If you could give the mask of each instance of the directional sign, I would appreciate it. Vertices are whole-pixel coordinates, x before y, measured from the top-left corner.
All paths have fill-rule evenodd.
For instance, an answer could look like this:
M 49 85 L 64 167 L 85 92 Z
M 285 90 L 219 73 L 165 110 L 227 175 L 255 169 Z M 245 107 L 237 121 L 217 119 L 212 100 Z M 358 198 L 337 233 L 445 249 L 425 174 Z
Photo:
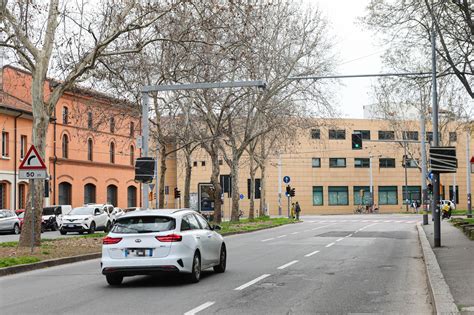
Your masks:
M 283 179 L 284 183 L 288 184 L 290 181 L 291 180 L 289 176 L 284 176 Z
M 430 170 L 440 173 L 455 173 L 457 168 L 457 164 L 456 151 L 455 147 L 430 147 Z
M 43 161 L 41 157 L 34 146 L 32 145 L 28 151 L 25 157 L 19 167 L 19 179 L 43 179 L 47 178 L 46 170 L 46 166 Z

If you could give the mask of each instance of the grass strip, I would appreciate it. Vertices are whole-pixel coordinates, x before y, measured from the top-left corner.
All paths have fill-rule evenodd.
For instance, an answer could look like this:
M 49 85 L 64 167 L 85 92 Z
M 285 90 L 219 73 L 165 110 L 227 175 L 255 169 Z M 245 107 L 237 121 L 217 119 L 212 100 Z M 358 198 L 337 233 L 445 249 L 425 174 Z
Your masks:
M 266 228 L 279 226 L 283 225 L 297 222 L 296 220 L 287 218 L 279 218 L 261 217 L 253 219 L 243 219 L 237 222 L 230 221 L 220 223 L 221 229 L 219 232 L 221 234 L 236 233 L 254 231 Z
M 17 257 L 8 257 L 0 258 L 0 268 L 8 267 L 17 265 L 28 264 L 37 262 L 41 261 L 41 259 L 37 257 L 27 256 L 21 256 Z

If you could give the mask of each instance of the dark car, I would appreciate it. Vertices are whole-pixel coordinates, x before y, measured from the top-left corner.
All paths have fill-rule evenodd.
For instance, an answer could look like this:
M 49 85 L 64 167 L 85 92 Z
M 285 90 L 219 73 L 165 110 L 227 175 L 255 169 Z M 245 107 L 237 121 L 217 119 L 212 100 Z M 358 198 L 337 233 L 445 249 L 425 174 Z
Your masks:
M 54 231 L 58 230 L 58 226 L 56 218 L 56 207 L 45 207 L 43 208 L 42 217 L 42 229 L 43 231 L 50 230 Z

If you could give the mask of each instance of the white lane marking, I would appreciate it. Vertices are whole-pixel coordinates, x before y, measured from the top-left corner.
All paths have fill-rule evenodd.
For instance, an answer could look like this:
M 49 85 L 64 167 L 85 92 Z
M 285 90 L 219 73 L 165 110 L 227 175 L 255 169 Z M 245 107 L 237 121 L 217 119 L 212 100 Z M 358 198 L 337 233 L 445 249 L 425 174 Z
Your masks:
M 357 229 L 354 233 L 354 234 L 358 233 L 358 231 Z
M 276 238 L 282 238 L 288 236 L 286 235 L 281 235 Z
M 335 241 L 337 242 L 342 241 L 344 238 L 340 238 Z
M 276 239 L 274 238 L 268 238 L 270 239 L 261 240 L 261 242 L 265 242 Z
M 330 247 L 334 245 L 336 243 L 332 242 L 334 243 L 331 243 L 325 246 L 326 247 Z
M 265 274 L 261 276 L 256 278 L 255 279 L 248 282 L 234 289 L 235 290 L 242 290 L 270 276 L 270 274 Z
M 347 234 L 346 238 L 349 237 L 350 237 L 354 234 L 352 233 L 348 235 Z
M 392 220 L 391 220 L 386 220 L 382 222 L 387 223 L 392 222 Z
M 395 221 L 393 222 L 400 223 L 405 222 L 403 221 Z
M 295 261 L 292 261 L 277 268 L 277 269 L 281 270 L 286 268 L 287 267 L 292 265 L 298 262 L 298 260 L 293 260 Z
M 334 224 L 329 224 L 324 226 L 320 226 L 312 229 L 310 230 L 315 230 L 327 227 L 335 224 L 333 223 Z M 308 229 L 307 231 L 309 231 Z
M 315 251 L 305 255 L 305 257 L 309 257 L 320 252 L 321 251 L 317 250 Z
M 300 233 L 298 232 L 293 232 L 290 234 L 294 235 Z
M 201 305 L 183 314 L 186 315 L 192 315 L 196 314 L 201 311 L 215 304 L 215 301 L 211 301 L 204 303 Z

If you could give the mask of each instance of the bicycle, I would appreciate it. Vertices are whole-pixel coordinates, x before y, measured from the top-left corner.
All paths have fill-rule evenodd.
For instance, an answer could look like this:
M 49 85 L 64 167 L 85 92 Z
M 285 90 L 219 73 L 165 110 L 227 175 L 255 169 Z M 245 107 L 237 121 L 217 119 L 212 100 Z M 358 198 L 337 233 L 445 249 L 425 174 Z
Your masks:
M 362 214 L 365 210 L 365 209 L 362 205 L 358 205 L 357 208 L 354 209 L 354 214 Z

